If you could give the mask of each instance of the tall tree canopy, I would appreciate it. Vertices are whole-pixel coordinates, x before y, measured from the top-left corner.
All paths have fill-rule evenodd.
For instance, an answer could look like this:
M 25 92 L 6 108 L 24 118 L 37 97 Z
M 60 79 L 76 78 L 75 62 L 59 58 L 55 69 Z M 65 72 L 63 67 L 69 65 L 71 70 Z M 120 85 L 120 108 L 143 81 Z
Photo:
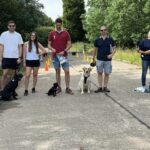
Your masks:
M 41 26 L 48 26 L 52 25 L 52 21 L 51 18 L 47 17 L 41 10 L 43 7 L 44 6 L 37 1 L 39 0 L 1 0 L 0 3 L 0 33 L 7 29 L 7 24 L 8 20 L 15 20 L 17 25 L 17 31 L 21 32 L 23 34 L 27 33 L 25 32 L 30 32 L 34 30 L 36 27 Z
M 89 41 L 93 41 L 99 33 L 99 29 L 101 25 L 107 25 L 111 34 L 115 39 L 118 44 L 118 45 L 123 46 L 131 47 L 136 45 L 137 42 L 144 37 L 146 33 L 150 30 L 150 26 L 149 22 L 150 18 L 150 0 L 98 0 L 88 0 L 88 4 L 89 8 L 87 13 L 84 16 L 83 20 L 84 28 L 87 32 L 86 37 L 87 37 Z
M 85 13 L 84 4 L 84 0 L 63 0 L 63 19 L 64 27 L 70 32 L 72 39 L 72 41 L 80 41 L 84 40 L 85 36 L 85 30 L 84 32 L 83 27 L 81 19 L 81 15 Z

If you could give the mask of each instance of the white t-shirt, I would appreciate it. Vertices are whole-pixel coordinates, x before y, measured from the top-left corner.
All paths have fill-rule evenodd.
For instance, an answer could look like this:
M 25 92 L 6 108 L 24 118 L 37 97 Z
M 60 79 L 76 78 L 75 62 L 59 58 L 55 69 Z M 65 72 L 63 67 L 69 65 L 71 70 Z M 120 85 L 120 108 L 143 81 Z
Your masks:
M 34 43 L 32 43 L 32 49 L 30 53 L 29 50 L 29 44 L 27 41 L 26 45 L 27 43 L 26 56 L 26 60 L 39 60 L 39 54 L 37 54 L 37 52 L 36 47 Z
M 1 34 L 0 41 L 0 45 L 1 43 L 4 47 L 3 58 L 18 58 L 19 56 L 19 50 L 18 46 L 21 44 L 23 44 L 23 41 L 21 36 L 18 32 L 14 32 L 12 33 L 8 31 L 4 32 Z

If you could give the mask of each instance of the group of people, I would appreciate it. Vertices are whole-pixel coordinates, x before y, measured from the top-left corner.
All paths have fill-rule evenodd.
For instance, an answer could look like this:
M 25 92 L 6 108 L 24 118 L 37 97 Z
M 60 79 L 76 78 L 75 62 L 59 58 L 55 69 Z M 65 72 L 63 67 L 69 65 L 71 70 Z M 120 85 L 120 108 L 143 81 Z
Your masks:
M 25 89 L 24 94 L 26 97 L 29 93 L 28 90 L 30 75 L 33 70 L 33 80 L 32 93 L 36 93 L 36 87 L 38 76 L 38 72 L 40 65 L 40 61 L 39 56 L 48 52 L 46 50 L 38 40 L 36 32 L 31 32 L 28 41 L 24 43 L 21 34 L 15 31 L 16 27 L 15 21 L 12 20 L 8 22 L 8 31 L 3 32 L 0 37 L 0 61 L 2 69 L 1 87 L 1 91 L 3 90 L 6 84 L 8 74 L 9 70 L 13 70 L 14 75 L 21 62 L 22 62 L 25 68 Z M 63 68 L 65 75 L 66 93 L 72 95 L 74 94 L 70 87 L 70 76 L 68 56 L 68 52 L 71 47 L 71 38 L 68 32 L 62 28 L 62 19 L 58 18 L 55 22 L 55 29 L 49 33 L 48 38 L 48 47 L 50 51 L 51 49 L 52 55 L 52 60 L 54 68 L 56 72 L 56 81 L 59 86 L 56 93 L 60 93 L 62 91 L 61 84 L 61 67 Z M 115 48 L 115 43 L 112 37 L 108 36 L 108 30 L 106 26 L 100 26 L 100 36 L 96 39 L 94 43 L 93 56 L 93 62 L 96 63 L 97 70 L 98 76 L 98 80 L 99 86 L 95 93 L 104 92 L 110 92 L 110 89 L 108 87 L 109 76 L 112 71 L 112 66 L 111 61 L 116 51 Z M 142 62 L 142 80 L 141 78 L 143 89 L 146 85 L 146 76 L 148 68 L 150 65 L 150 31 L 148 34 L 148 39 L 142 40 L 139 45 L 139 50 L 137 51 L 141 54 Z M 60 59 L 65 58 L 65 61 L 61 64 Z

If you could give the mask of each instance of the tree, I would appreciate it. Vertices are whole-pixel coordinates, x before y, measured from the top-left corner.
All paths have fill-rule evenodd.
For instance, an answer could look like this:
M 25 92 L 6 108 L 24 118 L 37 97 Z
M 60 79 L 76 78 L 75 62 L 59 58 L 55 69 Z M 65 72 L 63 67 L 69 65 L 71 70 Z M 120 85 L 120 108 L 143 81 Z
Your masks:
M 110 0 L 89 0 L 88 3 L 89 9 L 85 16 L 84 14 L 83 21 L 84 28 L 87 32 L 86 37 L 87 37 L 89 41 L 93 42 L 93 41 L 99 33 L 99 27 L 103 25 L 107 26 L 111 34 L 116 41 L 117 44 L 124 47 L 134 47 L 139 40 L 143 38 L 150 28 L 149 22 L 150 18 L 150 0 Z
M 0 3 L 0 33 L 7 29 L 7 22 L 10 20 L 15 20 L 15 21 L 17 25 L 17 31 L 18 31 L 25 36 L 26 32 L 30 32 L 34 30 L 37 27 L 41 26 L 45 26 L 49 25 L 49 26 L 53 24 L 51 18 L 48 18 L 41 10 L 43 7 L 44 6 L 37 1 L 39 0 L 1 0 Z
M 70 32 L 71 36 L 73 42 L 77 41 L 81 41 L 85 39 L 85 30 L 84 32 L 83 27 L 81 19 L 81 15 L 85 13 L 84 6 L 84 0 L 63 0 L 63 19 L 64 27 Z

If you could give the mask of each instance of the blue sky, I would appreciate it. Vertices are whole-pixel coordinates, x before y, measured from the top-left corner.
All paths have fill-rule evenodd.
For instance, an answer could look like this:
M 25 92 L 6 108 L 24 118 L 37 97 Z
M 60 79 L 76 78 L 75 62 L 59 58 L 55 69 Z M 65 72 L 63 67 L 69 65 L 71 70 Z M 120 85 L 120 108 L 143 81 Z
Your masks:
M 51 17 L 54 21 L 57 17 L 62 16 L 63 11 L 62 4 L 62 0 L 40 0 L 38 1 L 44 5 L 43 13 L 44 12 L 50 17 Z M 84 0 L 86 1 L 88 0 Z

